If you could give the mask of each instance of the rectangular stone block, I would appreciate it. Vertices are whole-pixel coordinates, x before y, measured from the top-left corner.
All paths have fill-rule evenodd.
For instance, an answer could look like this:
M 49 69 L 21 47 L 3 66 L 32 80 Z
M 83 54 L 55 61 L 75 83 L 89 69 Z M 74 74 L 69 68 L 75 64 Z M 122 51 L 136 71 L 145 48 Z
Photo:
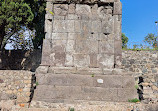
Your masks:
M 89 34 L 89 36 L 87 38 L 87 40 L 91 40 L 96 41 L 98 42 L 99 38 L 99 33 L 93 33 Z
M 89 67 L 95 68 L 99 66 L 98 65 L 97 62 L 98 64 L 97 59 L 97 54 L 93 53 L 95 54 L 89 54 L 90 59 L 90 63 Z
M 67 25 L 65 20 L 54 20 L 53 23 L 53 32 L 67 32 Z
M 75 23 L 74 28 L 75 32 L 81 32 L 81 21 L 79 20 L 75 20 Z
M 74 65 L 74 58 L 72 53 L 66 53 L 66 57 L 65 66 L 68 67 L 73 67 Z
M 86 20 L 82 20 L 81 23 L 81 33 L 85 35 L 86 37 L 89 33 L 90 31 L 91 33 L 91 24 L 92 26 L 91 21 Z
M 102 21 L 102 33 L 107 34 L 111 34 L 113 31 L 113 25 L 114 21 L 113 17 L 108 17 L 110 18 L 106 21 Z
M 75 40 L 77 37 L 78 33 L 68 33 L 68 40 Z
M 115 55 L 122 55 L 122 41 L 116 41 L 115 39 L 114 45 L 115 51 Z
M 134 77 L 130 76 L 124 76 L 123 79 L 123 88 L 135 88 L 134 85 L 135 87 L 135 82 Z
M 51 33 L 52 29 L 52 23 L 53 25 L 52 21 L 48 20 L 45 20 L 45 30 L 44 28 L 45 32 Z
M 114 54 L 114 41 L 112 40 L 111 42 L 110 40 L 106 41 L 105 40 L 103 41 L 99 41 L 99 53 L 105 53 L 110 54 Z
M 62 16 L 66 16 L 68 13 L 68 4 L 54 4 L 54 14 L 57 15 Z
M 109 55 L 111 54 L 98 54 L 97 58 L 98 64 L 99 67 L 101 68 L 105 67 L 103 68 L 114 68 L 114 55 L 113 54 Z
M 67 43 L 67 40 L 52 40 L 52 51 L 50 52 L 65 52 Z
M 52 33 L 52 40 L 67 40 L 68 38 L 68 34 L 66 33 Z
M 75 20 L 75 21 L 81 18 L 79 17 L 81 16 L 79 16 L 75 14 L 68 14 L 66 18 L 68 20 Z
M 86 46 L 88 50 L 87 54 L 88 53 L 96 53 L 96 55 L 99 51 L 98 50 L 98 45 L 99 45 L 97 40 L 86 40 Z
M 51 53 L 50 55 L 50 59 L 51 63 L 53 66 L 57 66 L 60 67 L 65 66 L 65 62 L 66 54 L 65 52 L 54 52 L 56 53 Z
M 72 99 L 73 100 L 82 100 L 99 101 L 116 101 L 117 95 L 117 89 L 106 89 L 102 88 L 88 87 L 72 86 L 56 86 L 56 87 L 48 85 L 50 86 L 48 86 L 42 85 L 37 87 L 37 90 L 43 90 L 41 93 L 36 93 L 35 91 L 35 100 L 42 100 L 39 98 L 44 97 L 43 99 L 45 100 L 47 99 L 51 101 L 51 99 L 53 100 L 57 98 L 58 98 L 58 100 Z M 44 90 L 48 90 L 47 91 L 47 93 L 44 92 Z M 55 93 L 52 93 L 53 92 Z
M 91 13 L 91 7 L 89 5 L 83 4 L 76 4 L 76 14 L 81 15 L 85 15 L 89 17 Z
M 89 49 L 87 47 L 86 42 L 87 44 L 86 40 L 76 40 L 75 43 L 75 52 L 78 53 L 86 54 L 87 53 Z M 81 39 L 83 39 L 82 37 Z
M 45 76 L 42 75 L 38 80 L 39 85 L 45 85 L 60 86 L 93 86 L 93 77 L 90 76 L 92 75 L 85 75 L 69 74 L 54 74 L 48 73 L 50 74 L 46 74 Z
M 74 14 L 75 12 L 75 4 L 69 4 L 68 9 L 69 7 L 68 12 L 70 14 Z
M 102 32 L 101 29 L 102 31 L 101 26 L 101 21 L 97 20 L 93 21 L 92 20 L 92 25 L 91 30 L 92 28 L 91 32 L 97 33 Z
M 135 88 L 130 88 L 126 89 L 122 88 L 119 88 L 118 91 L 118 101 L 125 101 L 126 102 L 130 99 L 138 98 L 138 95 Z
M 73 20 L 67 20 L 67 32 L 74 32 L 75 30 L 75 21 Z
M 92 12 L 91 16 L 91 20 L 98 20 L 99 16 L 98 18 L 98 11 L 97 13 L 98 8 L 98 4 L 94 4 L 91 9 L 91 14 Z
M 117 89 L 102 88 L 98 87 L 83 87 L 82 89 L 84 92 L 82 97 L 84 100 L 97 101 L 117 101 L 116 97 L 117 99 Z
M 75 40 L 68 40 L 67 43 L 66 48 L 66 52 L 69 52 L 74 53 L 75 51 Z
M 88 67 L 90 63 L 90 59 L 88 55 L 82 54 L 74 54 L 74 66 L 77 67 Z
M 101 76 L 98 75 L 94 76 L 94 85 L 95 87 L 110 88 L 122 88 L 123 84 L 123 80 L 122 76 L 118 76 L 114 75 L 114 76 L 107 75 Z
M 77 71 L 76 67 L 52 67 L 54 66 L 50 67 L 49 66 L 48 73 L 53 74 L 76 74 L 76 69 Z
M 122 15 L 122 3 L 120 2 L 114 2 L 114 10 L 113 14 L 116 15 Z

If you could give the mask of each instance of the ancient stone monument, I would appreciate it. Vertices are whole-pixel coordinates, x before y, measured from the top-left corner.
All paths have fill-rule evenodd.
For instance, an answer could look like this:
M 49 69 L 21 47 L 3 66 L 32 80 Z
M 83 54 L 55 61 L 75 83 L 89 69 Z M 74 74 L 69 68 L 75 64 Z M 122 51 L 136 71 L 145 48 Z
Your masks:
M 130 75 L 121 71 L 120 67 L 121 65 L 121 29 L 122 9 L 122 5 L 120 0 L 47 0 L 47 9 L 45 24 L 45 37 L 43 45 L 42 57 L 42 61 L 41 66 L 37 69 L 36 74 L 38 85 L 34 95 L 35 100 L 51 102 L 63 102 L 86 101 L 127 101 L 128 99 L 132 99 L 136 97 L 136 90 L 134 87 L 134 78 Z

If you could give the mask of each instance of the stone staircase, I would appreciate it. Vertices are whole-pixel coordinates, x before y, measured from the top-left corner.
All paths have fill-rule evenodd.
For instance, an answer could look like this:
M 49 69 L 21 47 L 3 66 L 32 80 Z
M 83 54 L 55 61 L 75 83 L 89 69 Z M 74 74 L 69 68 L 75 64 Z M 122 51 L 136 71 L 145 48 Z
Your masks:
M 103 70 L 95 68 L 91 69 L 92 68 L 81 70 L 82 69 L 69 68 L 65 68 L 65 67 L 61 68 L 49 67 L 47 71 L 43 72 L 44 70 L 43 66 L 39 67 L 36 73 L 36 77 L 37 79 L 38 85 L 35 91 L 33 100 L 49 102 L 56 103 L 70 103 L 86 101 L 111 101 L 115 102 L 124 101 L 128 102 L 128 99 L 132 99 L 137 98 L 137 92 L 136 92 L 134 79 L 131 75 L 131 74 L 120 71 L 122 70 L 110 69 L 105 69 Z

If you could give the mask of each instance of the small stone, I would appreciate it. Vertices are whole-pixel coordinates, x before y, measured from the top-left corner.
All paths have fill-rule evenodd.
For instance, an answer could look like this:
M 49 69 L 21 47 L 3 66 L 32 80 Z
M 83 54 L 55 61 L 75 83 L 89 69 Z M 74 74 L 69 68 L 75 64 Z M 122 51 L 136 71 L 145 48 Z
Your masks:
M 4 83 L 5 82 L 1 79 L 0 78 L 0 83 Z
M 158 87 L 157 87 L 153 85 L 152 88 L 152 90 L 157 91 L 158 91 Z

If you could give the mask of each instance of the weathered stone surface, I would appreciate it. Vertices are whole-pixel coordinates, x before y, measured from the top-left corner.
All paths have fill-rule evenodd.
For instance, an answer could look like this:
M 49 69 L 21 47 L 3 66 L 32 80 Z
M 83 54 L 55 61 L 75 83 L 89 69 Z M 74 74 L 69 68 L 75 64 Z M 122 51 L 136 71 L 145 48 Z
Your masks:
M 53 23 L 53 32 L 67 32 L 67 25 L 65 20 L 55 20 Z
M 5 82 L 1 79 L 0 78 L 0 83 L 4 83 Z
M 52 33 L 52 40 L 67 40 L 68 38 L 68 34 L 66 33 Z M 54 43 L 53 42 L 53 44 L 54 44 Z
M 82 54 L 75 54 L 74 57 L 74 65 L 78 67 L 88 67 L 90 62 L 90 59 L 88 55 Z
M 114 52 L 114 41 L 112 40 L 113 41 L 107 40 L 109 41 L 99 41 L 99 53 L 113 54 Z
M 114 66 L 114 55 L 102 54 L 98 54 L 97 58 L 99 67 L 101 67 L 104 68 L 102 67 L 107 68 L 113 68 Z
M 68 4 L 54 4 L 54 11 L 55 15 L 64 16 L 66 16 L 68 13 Z
M 122 15 L 122 6 L 121 2 L 114 2 L 114 13 L 113 11 L 114 15 Z

